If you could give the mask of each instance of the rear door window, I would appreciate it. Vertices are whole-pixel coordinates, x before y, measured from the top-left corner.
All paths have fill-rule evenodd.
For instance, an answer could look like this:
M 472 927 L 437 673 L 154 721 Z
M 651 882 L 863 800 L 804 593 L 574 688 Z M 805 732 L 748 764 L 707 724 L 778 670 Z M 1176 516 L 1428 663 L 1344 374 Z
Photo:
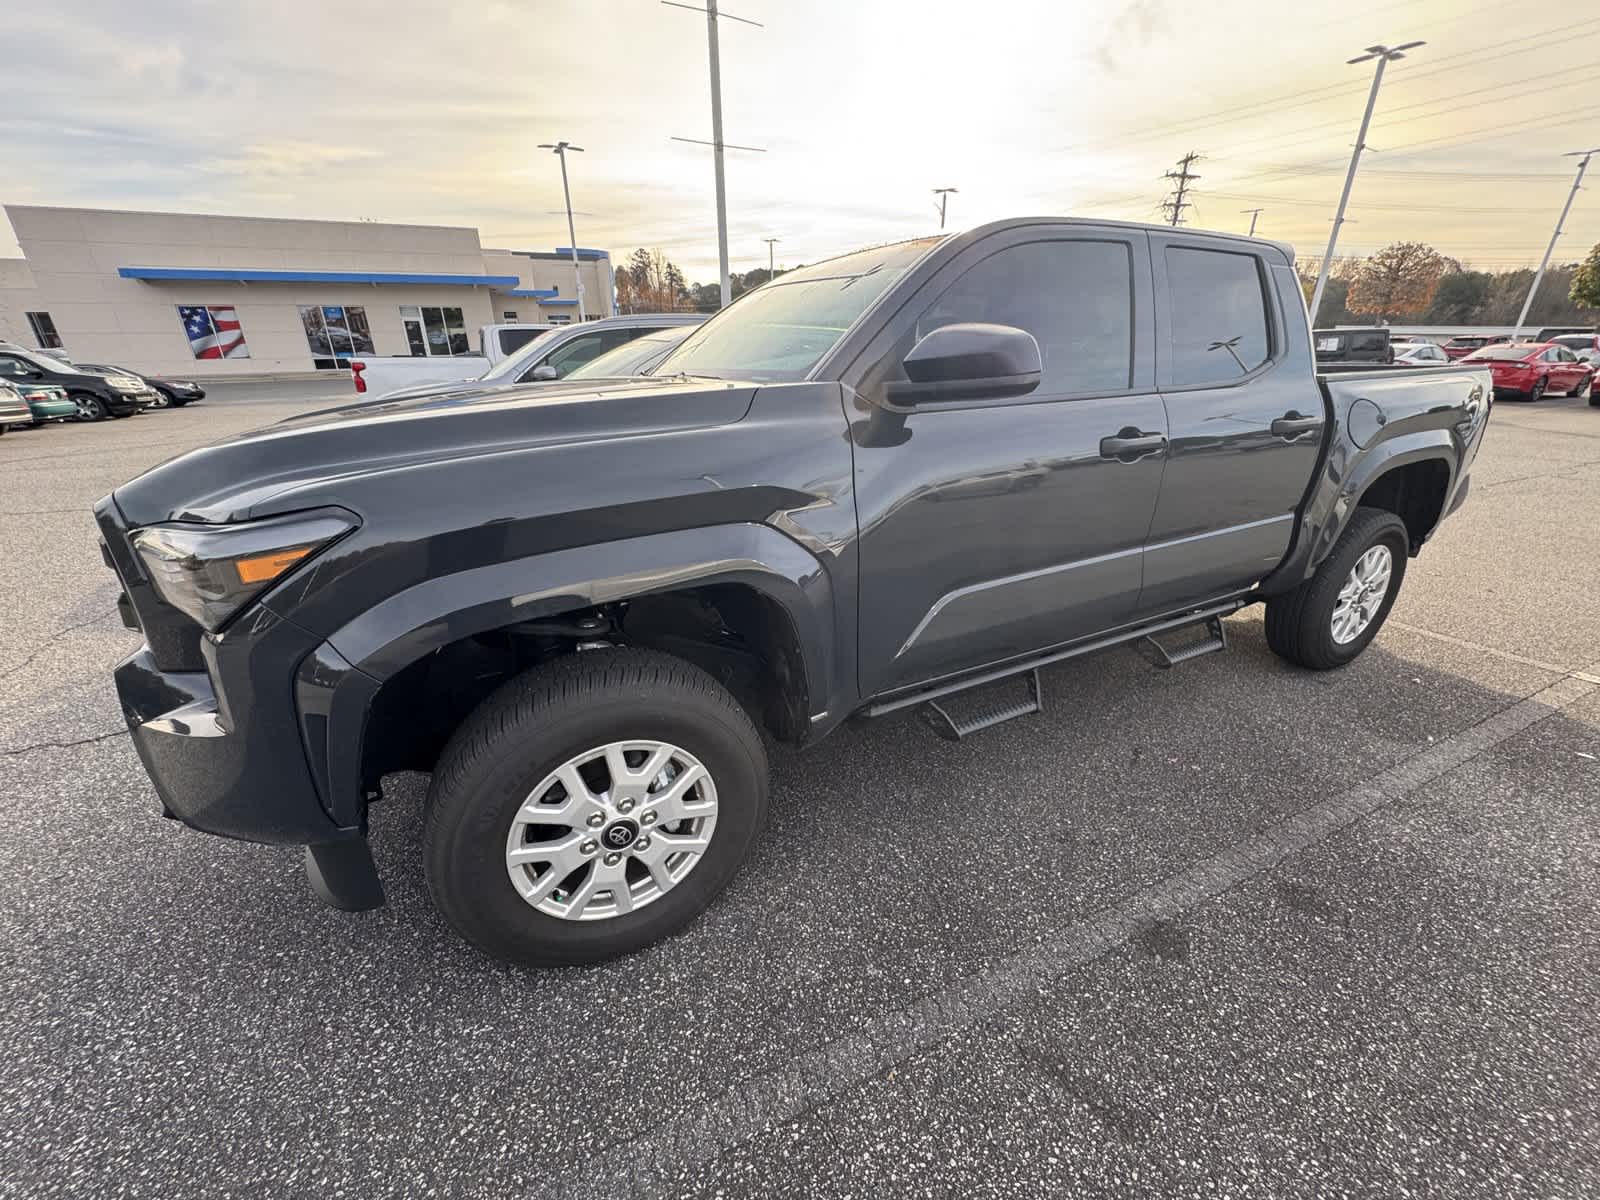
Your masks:
M 1253 254 L 1169 245 L 1164 254 L 1169 299 L 1167 386 L 1184 387 L 1223 383 L 1245 376 L 1269 360 L 1272 350 L 1265 283 L 1258 259 Z

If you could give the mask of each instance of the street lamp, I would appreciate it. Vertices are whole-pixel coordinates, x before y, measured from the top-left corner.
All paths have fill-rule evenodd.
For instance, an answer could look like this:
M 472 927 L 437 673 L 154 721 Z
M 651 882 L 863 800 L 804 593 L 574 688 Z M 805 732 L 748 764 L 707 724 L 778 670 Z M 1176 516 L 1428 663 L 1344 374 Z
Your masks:
M 1349 66 L 1376 59 L 1377 65 L 1367 103 L 1335 216 L 1329 242 L 1322 261 L 1310 308 L 1310 319 L 1314 322 L 1331 268 L 1334 252 L 1358 165 L 1383 75 L 1386 63 L 1406 57 L 1403 52 L 1427 44 L 1417 39 L 1392 48 L 1380 44 L 1367 47 L 1364 53 L 1347 61 Z
M 781 239 L 774 237 L 769 237 L 764 239 L 769 248 L 769 274 L 768 281 L 770 282 L 774 274 L 774 245 Z
M 575 274 L 576 296 L 580 323 L 586 320 L 583 283 L 581 274 L 565 157 L 566 152 L 584 152 L 584 148 L 563 141 L 553 144 L 539 144 L 538 148 L 550 150 L 560 158 L 565 207 L 569 231 L 570 250 Z
M 1540 265 L 1532 282 L 1512 335 L 1514 341 L 1520 336 L 1535 296 L 1573 203 L 1591 157 L 1600 151 L 1599 147 L 1584 151 L 1569 152 L 1563 157 L 1580 157 L 1575 178 Z
M 947 194 L 957 193 L 959 189 L 951 187 L 933 189 L 933 193 L 938 197 L 938 205 L 940 216 L 940 226 L 941 232 L 945 227 Z

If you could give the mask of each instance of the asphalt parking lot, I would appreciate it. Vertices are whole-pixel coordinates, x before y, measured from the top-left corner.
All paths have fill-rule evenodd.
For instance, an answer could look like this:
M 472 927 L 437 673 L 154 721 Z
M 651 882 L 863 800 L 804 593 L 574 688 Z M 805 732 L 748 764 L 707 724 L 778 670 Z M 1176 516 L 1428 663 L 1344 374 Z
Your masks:
M 114 1196 L 1397 1196 L 1592 1197 L 1600 1191 L 1600 411 L 1567 399 L 1496 407 L 1468 504 L 1413 564 L 1394 615 L 1373 649 L 1345 671 L 1314 676 L 1271 656 L 1254 609 L 1228 620 L 1233 649 L 1162 674 L 1125 649 L 1047 671 L 1047 713 L 951 746 L 908 717 L 848 726 L 815 752 L 775 754 L 775 813 L 753 860 L 715 907 L 681 938 L 605 967 L 529 973 L 485 960 L 456 939 L 430 908 L 419 870 L 420 777 L 395 779 L 372 827 L 390 904 L 360 917 L 323 909 L 305 888 L 298 853 L 201 837 L 164 820 L 118 715 L 108 669 L 139 640 L 119 624 L 88 508 L 100 494 L 172 453 L 321 403 L 300 391 L 293 399 L 224 400 L 117 422 L 8 435 L 0 443 L 0 1018 L 0 1196 Z

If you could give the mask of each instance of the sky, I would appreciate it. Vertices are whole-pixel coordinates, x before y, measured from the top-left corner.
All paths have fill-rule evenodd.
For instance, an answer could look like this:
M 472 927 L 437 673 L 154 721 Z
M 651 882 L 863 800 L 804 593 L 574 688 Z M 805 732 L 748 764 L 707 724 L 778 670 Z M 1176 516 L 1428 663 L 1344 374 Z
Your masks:
M 784 266 L 938 229 L 933 187 L 950 187 L 949 228 L 1040 213 L 1155 221 L 1176 159 L 1198 151 L 1190 225 L 1243 232 L 1260 206 L 1259 232 L 1321 256 L 1372 77 L 1373 63 L 1345 64 L 1371 43 L 1428 42 L 1387 69 L 1338 252 L 1360 254 L 1397 240 L 1419 240 L 1482 270 L 1538 263 L 1578 161 L 1562 154 L 1600 144 L 1599 5 L 1468 0 L 1047 0 L 723 0 L 726 12 L 760 23 L 721 22 L 724 141 L 761 149 L 726 151 L 731 268 L 766 266 L 768 236 Z M 474 3 L 267 0 L 235 4 L 60 0 L 10 12 L 0 131 L 7 162 L 0 202 L 476 226 L 486 247 L 548 249 L 568 244 L 558 162 L 537 144 L 564 139 L 586 148 L 569 159 L 578 241 L 622 257 L 637 247 L 659 248 L 696 282 L 717 278 L 712 151 L 672 137 L 711 138 L 705 17 L 651 0 L 478 0 Z M 1555 260 L 1577 260 L 1600 239 L 1600 184 L 1579 194 Z M 19 250 L 0 222 L 0 257 Z

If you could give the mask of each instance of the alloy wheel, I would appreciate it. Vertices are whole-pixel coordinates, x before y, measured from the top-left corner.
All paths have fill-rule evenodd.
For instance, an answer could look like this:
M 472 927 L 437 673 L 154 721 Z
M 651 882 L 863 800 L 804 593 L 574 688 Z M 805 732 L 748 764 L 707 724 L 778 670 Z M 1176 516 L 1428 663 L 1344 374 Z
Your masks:
M 1368 628 L 1383 602 L 1389 587 L 1393 562 L 1392 553 L 1387 545 L 1379 544 L 1371 547 L 1360 556 L 1340 590 L 1331 618 L 1331 630 L 1334 641 L 1341 645 L 1348 644 Z
M 549 773 L 527 796 L 513 818 L 504 857 L 513 886 L 526 902 L 544 914 L 567 920 L 599 920 L 625 915 L 660 898 L 680 883 L 701 860 L 710 845 L 717 819 L 718 799 L 713 779 L 700 761 L 679 747 L 649 739 L 609 743 L 575 756 Z

